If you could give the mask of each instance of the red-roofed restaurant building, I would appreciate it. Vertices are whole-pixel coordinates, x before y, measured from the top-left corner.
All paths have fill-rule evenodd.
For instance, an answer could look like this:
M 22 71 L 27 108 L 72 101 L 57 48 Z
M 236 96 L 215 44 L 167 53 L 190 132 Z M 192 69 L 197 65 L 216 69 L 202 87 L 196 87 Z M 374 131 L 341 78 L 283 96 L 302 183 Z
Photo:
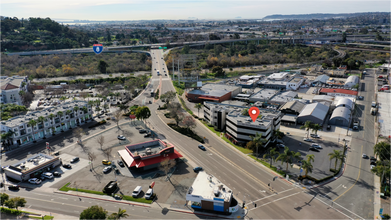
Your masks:
M 161 140 L 154 140 L 146 142 L 125 146 L 125 149 L 118 151 L 118 153 L 128 168 L 141 171 L 152 169 L 158 167 L 162 161 L 168 158 L 171 160 L 175 160 L 183 156 L 179 152 L 175 150 L 173 145 L 169 143 L 162 142 Z
M 356 98 L 357 94 L 358 96 L 358 91 L 350 90 L 346 89 L 342 89 L 326 88 L 321 88 L 319 92 L 319 95 L 339 96 L 348 97 Z

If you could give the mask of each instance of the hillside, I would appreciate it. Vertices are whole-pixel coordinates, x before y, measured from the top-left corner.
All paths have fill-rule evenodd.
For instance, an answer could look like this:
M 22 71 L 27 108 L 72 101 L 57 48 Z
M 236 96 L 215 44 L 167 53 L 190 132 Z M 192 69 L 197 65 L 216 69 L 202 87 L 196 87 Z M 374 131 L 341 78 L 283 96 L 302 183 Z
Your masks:
M 87 47 L 93 44 L 95 42 L 90 41 L 90 37 L 93 37 L 92 34 L 70 29 L 69 27 L 60 24 L 48 18 L 30 18 L 27 20 L 24 19 L 20 20 L 16 17 L 12 18 L 8 18 L 1 17 L 1 39 L 2 37 L 1 51 L 3 52 L 7 49 L 8 52 L 15 51 L 37 50 L 54 49 L 59 49 L 72 48 Z

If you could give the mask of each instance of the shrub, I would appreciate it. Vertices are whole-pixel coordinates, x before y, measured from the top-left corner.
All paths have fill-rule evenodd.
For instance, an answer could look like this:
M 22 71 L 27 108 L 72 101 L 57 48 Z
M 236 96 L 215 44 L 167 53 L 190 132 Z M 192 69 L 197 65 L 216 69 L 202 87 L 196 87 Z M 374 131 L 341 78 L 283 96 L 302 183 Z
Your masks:
M 19 215 L 23 212 L 22 211 L 14 209 L 7 208 L 3 207 L 1 207 L 1 213 L 5 213 L 15 215 Z
M 190 129 L 183 128 L 178 126 L 175 125 L 177 124 L 170 123 L 166 124 L 168 125 L 173 129 L 180 133 L 196 140 L 202 143 L 204 143 L 204 139 L 199 136 Z
M 166 113 L 163 115 L 167 118 L 171 118 L 170 113 Z

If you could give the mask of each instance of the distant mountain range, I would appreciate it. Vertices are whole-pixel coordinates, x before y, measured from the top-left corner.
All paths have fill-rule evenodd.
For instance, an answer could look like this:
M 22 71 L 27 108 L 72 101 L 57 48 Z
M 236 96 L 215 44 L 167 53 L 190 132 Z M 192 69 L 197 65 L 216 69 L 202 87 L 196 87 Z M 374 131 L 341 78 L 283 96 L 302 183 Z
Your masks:
M 323 14 L 319 13 L 315 14 L 303 14 L 283 15 L 278 14 L 274 15 L 269 15 L 263 18 L 263 20 L 290 20 L 294 19 L 299 20 L 318 19 L 323 19 L 340 18 L 344 18 L 360 16 L 365 15 L 372 15 L 385 13 L 389 14 L 389 12 L 368 12 L 364 13 L 350 13 L 330 14 Z

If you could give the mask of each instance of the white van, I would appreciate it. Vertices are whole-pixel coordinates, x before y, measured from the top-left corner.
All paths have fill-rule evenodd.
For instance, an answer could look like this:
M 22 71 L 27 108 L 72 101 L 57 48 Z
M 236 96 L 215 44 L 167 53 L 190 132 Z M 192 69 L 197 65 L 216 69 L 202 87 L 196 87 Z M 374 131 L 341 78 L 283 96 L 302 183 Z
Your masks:
M 151 199 L 153 194 L 153 188 L 149 188 L 145 195 L 145 199 Z
M 142 191 L 142 187 L 141 186 L 137 186 L 133 191 L 132 193 L 132 197 L 138 197 L 138 196 L 141 192 Z

